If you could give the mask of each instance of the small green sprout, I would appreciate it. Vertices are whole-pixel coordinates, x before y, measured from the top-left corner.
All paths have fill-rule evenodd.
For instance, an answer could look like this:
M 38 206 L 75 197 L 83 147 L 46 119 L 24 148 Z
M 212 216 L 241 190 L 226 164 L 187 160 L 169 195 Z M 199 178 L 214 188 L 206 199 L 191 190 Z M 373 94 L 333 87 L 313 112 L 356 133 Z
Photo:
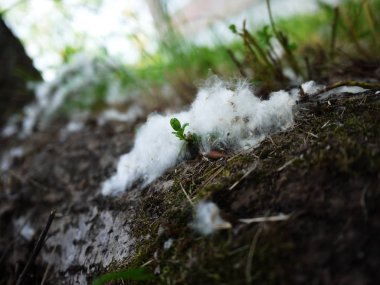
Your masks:
M 190 124 L 186 123 L 182 125 L 181 125 L 180 121 L 176 118 L 172 118 L 170 121 L 171 127 L 173 128 L 174 132 L 172 132 L 175 136 L 181 140 L 186 141 L 188 141 L 188 136 L 185 135 L 184 132 L 186 128 L 186 127 Z
M 232 25 L 228 25 L 230 26 L 228 27 L 231 32 L 235 34 L 237 34 L 238 33 L 237 28 L 235 24 L 230 24 Z
M 186 134 L 184 133 L 186 128 L 189 124 L 184 122 L 183 126 L 177 118 L 173 118 L 170 120 L 170 124 L 174 131 L 172 133 L 180 140 L 185 142 L 186 143 L 182 146 L 187 149 L 191 156 L 195 157 L 199 152 L 199 148 L 200 136 L 194 133 L 189 132 Z M 182 148 L 181 151 L 182 153 Z

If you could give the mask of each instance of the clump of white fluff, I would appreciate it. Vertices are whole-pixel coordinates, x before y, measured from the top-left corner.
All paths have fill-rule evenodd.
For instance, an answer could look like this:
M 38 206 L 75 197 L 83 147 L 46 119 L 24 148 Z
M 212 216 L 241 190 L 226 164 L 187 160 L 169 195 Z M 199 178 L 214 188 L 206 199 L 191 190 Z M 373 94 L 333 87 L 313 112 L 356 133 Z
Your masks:
M 105 196 L 118 194 L 131 187 L 133 183 L 140 180 L 145 185 L 151 182 L 161 175 L 169 168 L 174 166 L 178 161 L 183 143 L 174 136 L 170 125 L 170 118 L 176 117 L 182 123 L 189 123 L 189 127 L 185 130 L 198 134 L 201 138 L 201 151 L 206 152 L 216 146 L 226 145 L 232 149 L 239 149 L 256 145 L 270 133 L 286 129 L 293 124 L 293 116 L 292 107 L 295 103 L 295 98 L 284 91 L 273 92 L 268 100 L 261 100 L 255 96 L 247 83 L 242 83 L 232 87 L 228 84 L 216 78 L 211 78 L 205 87 L 200 90 L 195 100 L 188 111 L 175 114 L 162 115 L 156 114 L 150 115 L 147 121 L 137 133 L 135 143 L 131 152 L 122 156 L 118 163 L 116 174 L 103 184 L 102 192 Z
M 309 95 L 313 95 L 319 92 L 320 91 L 325 87 L 322 85 L 317 84 L 315 81 L 309 81 L 307 82 L 306 82 L 301 85 L 302 89 L 303 90 L 305 94 Z
M 301 86 L 305 94 L 310 95 L 314 95 L 319 94 L 318 97 L 319 100 L 323 100 L 327 99 L 332 96 L 330 95 L 337 94 L 346 93 L 350 93 L 354 94 L 366 91 L 366 90 L 368 90 L 358 86 L 343 86 L 332 89 L 331 90 L 320 93 L 326 86 L 318 84 L 314 81 L 310 81 L 303 83 Z
M 195 219 L 190 225 L 193 229 L 204 235 L 208 235 L 219 229 L 226 229 L 231 228 L 231 224 L 223 220 L 220 216 L 220 211 L 218 207 L 215 203 L 202 201 L 196 205 L 195 210 Z

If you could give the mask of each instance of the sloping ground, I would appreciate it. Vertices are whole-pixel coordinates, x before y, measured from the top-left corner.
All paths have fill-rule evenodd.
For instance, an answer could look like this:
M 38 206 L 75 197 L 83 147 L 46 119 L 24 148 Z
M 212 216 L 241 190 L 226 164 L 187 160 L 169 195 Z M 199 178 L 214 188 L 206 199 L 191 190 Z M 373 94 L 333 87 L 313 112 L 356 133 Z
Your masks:
M 199 161 L 184 164 L 165 179 L 173 179 L 173 186 L 165 190 L 153 186 L 146 190 L 146 197 L 141 206 L 146 218 L 140 221 L 141 225 L 152 225 L 147 231 L 154 238 L 150 247 L 146 247 L 135 261 L 135 266 L 151 260 L 150 266 L 160 273 L 160 278 L 168 284 L 371 284 L 379 283 L 380 249 L 379 239 L 380 227 L 379 205 L 380 193 L 380 156 L 379 97 L 373 91 L 353 96 L 342 94 L 339 98 L 299 105 L 295 127 L 287 132 L 276 134 L 248 153 L 230 157 L 225 160 L 215 162 Z M 200 237 L 189 230 L 187 224 L 190 220 L 190 207 L 180 187 L 180 183 L 194 200 L 207 197 L 219 205 L 226 220 L 232 222 L 234 229 L 209 237 Z M 238 219 L 277 215 L 281 213 L 292 215 L 287 221 L 249 224 L 242 224 Z M 228 190 L 255 162 L 258 166 L 233 189 Z M 170 238 L 174 239 L 174 245 L 168 250 L 163 249 L 163 242 Z M 165 229 L 161 235 L 156 234 L 160 226 Z
M 343 94 L 321 101 L 311 99 L 296 106 L 295 126 L 286 132 L 278 133 L 267 139 L 256 148 L 217 160 L 209 160 L 200 157 L 183 163 L 145 189 L 131 191 L 119 198 L 104 198 L 99 195 L 100 183 L 111 174 L 118 156 L 128 151 L 133 141 L 132 128 L 110 125 L 101 128 L 88 126 L 85 131 L 74 134 L 63 140 L 53 133 L 37 134 L 22 144 L 26 151 L 24 158 L 15 161 L 11 171 L 2 175 L 0 209 L 1 251 L 0 283 L 13 284 L 24 264 L 36 237 L 28 242 L 21 235 L 22 231 L 15 221 L 22 216 L 39 232 L 44 226 L 49 212 L 55 207 L 61 215 L 54 222 L 44 249 L 32 268 L 27 284 L 39 283 L 47 267 L 51 266 L 45 284 L 83 284 L 99 274 L 122 268 L 145 266 L 158 275 L 152 284 L 308 284 L 377 284 L 380 280 L 380 214 L 379 210 L 380 196 L 380 95 L 373 91 L 353 95 Z M 217 232 L 210 236 L 201 236 L 189 228 L 192 217 L 192 204 L 203 199 L 213 200 L 220 207 L 223 218 L 233 224 L 231 229 Z M 244 224 L 239 219 L 278 215 L 282 213 L 291 216 L 285 221 Z

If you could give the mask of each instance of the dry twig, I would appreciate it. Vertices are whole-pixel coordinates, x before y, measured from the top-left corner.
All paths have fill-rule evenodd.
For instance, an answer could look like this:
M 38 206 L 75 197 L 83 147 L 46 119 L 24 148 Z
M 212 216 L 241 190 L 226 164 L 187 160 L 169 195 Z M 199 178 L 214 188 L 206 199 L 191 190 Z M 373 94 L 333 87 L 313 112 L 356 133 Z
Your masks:
M 284 221 L 289 219 L 291 215 L 292 214 L 287 215 L 283 214 L 280 214 L 276 216 L 263 217 L 259 217 L 247 219 L 239 219 L 239 221 L 248 224 L 254 223 L 271 222 Z
M 29 271 L 30 267 L 35 260 L 38 254 L 42 248 L 45 242 L 46 237 L 53 220 L 55 216 L 56 211 L 54 209 L 50 214 L 47 222 L 44 229 L 41 233 L 37 242 L 34 248 L 33 249 L 32 253 L 27 262 L 16 283 L 16 285 L 21 285 Z
M 254 254 L 258 239 L 262 231 L 262 229 L 263 228 L 259 227 L 256 232 L 253 238 L 249 251 L 247 259 L 247 263 L 245 272 L 247 284 L 251 284 L 252 282 L 252 277 L 251 273 L 252 269 L 252 263 Z
M 187 199 L 192 206 L 194 206 L 194 204 L 191 199 L 189 195 L 188 195 L 181 182 L 179 183 L 181 188 Z
M 255 170 L 257 166 L 257 162 L 253 162 L 255 163 L 248 169 L 244 175 L 229 188 L 229 190 L 233 190 L 239 183 L 247 177 Z

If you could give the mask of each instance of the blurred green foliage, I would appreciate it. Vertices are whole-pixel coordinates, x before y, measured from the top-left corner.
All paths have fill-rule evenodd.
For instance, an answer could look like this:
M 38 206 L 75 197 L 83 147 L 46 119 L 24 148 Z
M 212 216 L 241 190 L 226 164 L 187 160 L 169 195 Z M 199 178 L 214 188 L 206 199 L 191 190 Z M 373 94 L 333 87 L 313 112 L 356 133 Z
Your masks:
M 155 277 L 150 271 L 145 268 L 129 268 L 131 269 L 122 270 L 105 274 L 95 279 L 92 283 L 92 285 L 100 285 L 107 284 L 112 281 L 123 280 L 144 281 L 149 281 L 154 279 Z
M 271 23 L 254 29 L 238 23 L 225 27 L 237 36 L 233 42 L 225 42 L 219 38 L 219 43 L 213 46 L 200 46 L 190 42 L 177 33 L 173 33 L 160 43 L 156 52 L 150 53 L 142 49 L 143 56 L 140 62 L 133 66 L 126 66 L 109 57 L 106 51 L 99 49 L 99 54 L 95 56 L 104 68 L 99 71 L 94 81 L 89 81 L 88 85 L 82 85 L 76 90 L 70 92 L 76 94 L 66 101 L 62 109 L 64 114 L 73 109 L 98 110 L 106 106 L 112 85 L 118 84 L 125 100 L 129 100 L 133 94 L 140 94 L 140 99 L 151 102 L 153 108 L 158 108 L 163 105 L 190 103 L 195 95 L 197 84 L 211 73 L 224 77 L 242 76 L 255 83 L 260 96 L 260 91 L 273 90 L 286 87 L 290 84 L 295 84 L 295 80 L 320 79 L 325 78 L 324 72 L 328 72 L 332 65 L 349 58 L 378 58 L 378 50 L 380 43 L 380 20 L 377 12 L 380 8 L 380 0 L 345 0 L 337 8 L 320 1 L 320 10 L 313 14 L 303 14 L 284 19 L 272 19 Z M 65 62 L 69 64 L 71 59 L 81 51 L 80 46 L 65 46 L 61 52 Z M 71 79 L 66 79 L 61 82 L 63 86 L 82 74 L 80 70 L 71 74 Z M 165 86 L 170 86 L 173 94 L 166 94 Z M 168 96 L 175 96 L 177 100 L 167 100 Z

